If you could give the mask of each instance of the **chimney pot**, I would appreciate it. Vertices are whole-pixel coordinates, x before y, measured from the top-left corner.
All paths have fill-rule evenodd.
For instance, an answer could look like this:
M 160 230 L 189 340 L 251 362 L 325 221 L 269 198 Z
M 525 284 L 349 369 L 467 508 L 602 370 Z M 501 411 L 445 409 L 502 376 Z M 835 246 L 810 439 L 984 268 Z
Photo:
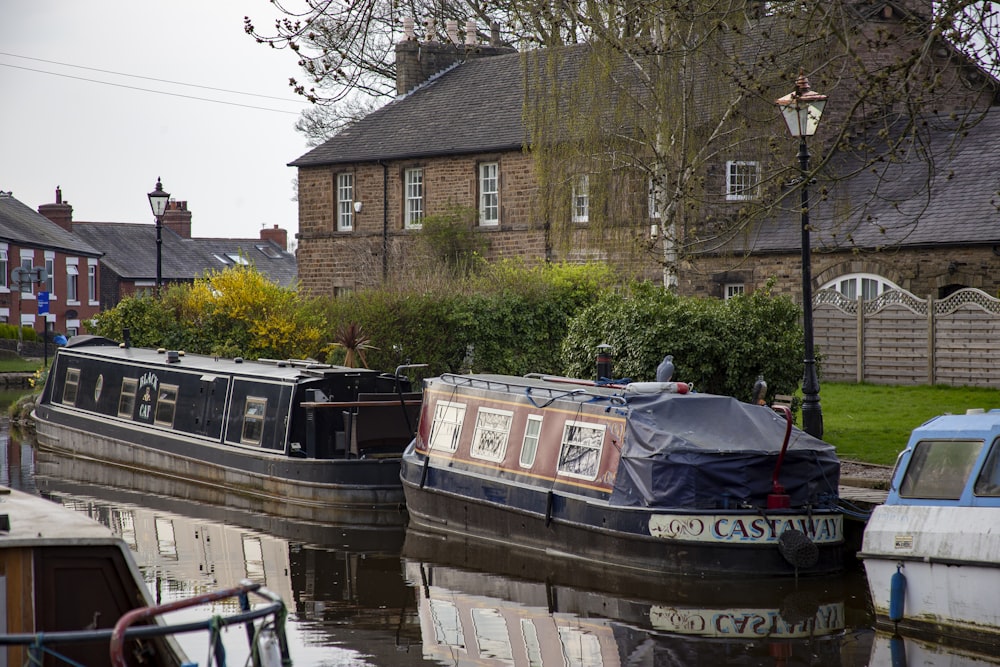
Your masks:
M 477 42 L 477 35 L 476 24 L 474 20 L 470 19 L 466 22 L 465 29 L 465 44 L 468 46 L 474 46 Z
M 414 17 L 403 17 L 403 32 L 405 41 L 415 41 L 416 37 L 414 28 L 415 22 Z

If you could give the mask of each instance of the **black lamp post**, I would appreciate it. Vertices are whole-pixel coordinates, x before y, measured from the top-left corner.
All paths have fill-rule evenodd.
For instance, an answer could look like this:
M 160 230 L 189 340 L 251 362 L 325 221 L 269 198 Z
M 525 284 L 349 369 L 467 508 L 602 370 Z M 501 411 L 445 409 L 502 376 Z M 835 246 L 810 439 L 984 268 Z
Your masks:
M 799 138 L 799 166 L 801 173 L 801 258 L 804 340 L 804 362 L 802 419 L 804 431 L 818 438 L 823 436 L 823 420 L 819 394 L 820 388 L 815 364 L 813 328 L 811 261 L 809 212 L 808 177 L 810 155 L 807 148 L 806 137 L 814 135 L 828 97 L 810 90 L 808 79 L 800 73 L 794 91 L 776 101 L 792 136 Z
M 148 193 L 149 202 L 155 218 L 156 230 L 156 294 L 159 295 L 162 281 L 162 217 L 165 211 L 170 197 L 169 193 L 164 191 L 159 176 L 153 192 Z

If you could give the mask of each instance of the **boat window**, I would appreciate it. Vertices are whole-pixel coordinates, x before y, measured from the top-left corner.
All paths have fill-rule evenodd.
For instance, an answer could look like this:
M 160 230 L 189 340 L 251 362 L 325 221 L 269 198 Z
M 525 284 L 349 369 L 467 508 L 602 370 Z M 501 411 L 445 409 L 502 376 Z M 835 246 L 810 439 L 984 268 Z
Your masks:
M 1000 439 L 997 439 L 994 443 L 975 485 L 974 490 L 975 495 L 982 496 L 1000 496 Z
M 456 450 L 465 416 L 466 404 L 438 401 L 435 406 L 434 418 L 431 427 L 430 448 L 451 452 Z
M 178 557 L 177 545 L 173 521 L 170 519 L 162 517 L 154 517 L 154 529 L 157 542 L 157 549 L 160 556 L 167 559 L 177 561 Z
M 430 614 L 435 634 L 435 642 L 439 645 L 465 649 L 464 635 L 458 609 L 454 604 L 446 600 L 430 599 Z
M 472 457 L 498 462 L 502 461 L 505 455 L 512 421 L 512 412 L 485 408 L 479 408 L 470 453 Z
M 121 392 L 118 409 L 118 416 L 126 418 L 132 419 L 134 415 L 136 394 L 138 385 L 138 380 L 133 378 L 125 378 L 122 382 Z
M 521 618 L 521 628 L 527 655 L 527 664 L 534 667 L 543 665 L 541 643 L 538 637 L 538 632 L 533 620 Z
M 66 373 L 62 399 L 62 403 L 70 405 L 75 405 L 78 393 L 80 377 L 80 369 L 74 368 L 69 368 Z
M 934 440 L 918 442 L 915 446 L 900 487 L 900 496 L 911 498 L 944 499 L 956 500 L 960 498 L 975 462 L 983 446 L 983 440 Z
M 575 626 L 561 626 L 558 630 L 563 655 L 566 665 L 578 665 L 582 667 L 598 667 L 604 664 L 599 637 L 589 631 Z
M 533 466 L 536 455 L 538 443 L 541 431 L 542 419 L 542 415 L 528 415 L 525 427 L 525 432 L 519 462 L 522 467 L 529 468 Z
M 247 397 L 245 407 L 241 442 L 247 444 L 260 444 L 262 438 L 266 411 L 267 398 Z
M 154 423 L 163 426 L 173 427 L 178 389 L 177 385 L 161 384 L 158 391 L 157 401 L 155 410 Z
M 601 449 L 605 433 L 605 425 L 582 422 L 567 421 L 564 428 L 557 470 L 559 474 L 592 480 L 597 477 L 599 466 Z
M 480 659 L 504 661 L 508 664 L 513 664 L 513 652 L 505 619 L 498 609 L 475 607 L 472 610 L 472 618 Z

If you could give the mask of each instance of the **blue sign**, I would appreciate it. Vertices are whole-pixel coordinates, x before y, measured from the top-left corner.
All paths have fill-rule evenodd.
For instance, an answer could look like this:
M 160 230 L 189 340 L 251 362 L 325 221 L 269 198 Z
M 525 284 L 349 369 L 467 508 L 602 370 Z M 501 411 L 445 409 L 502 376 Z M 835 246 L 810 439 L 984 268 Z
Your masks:
M 49 313 L 49 293 L 46 291 L 42 291 L 37 294 L 37 311 L 39 315 L 41 315 Z

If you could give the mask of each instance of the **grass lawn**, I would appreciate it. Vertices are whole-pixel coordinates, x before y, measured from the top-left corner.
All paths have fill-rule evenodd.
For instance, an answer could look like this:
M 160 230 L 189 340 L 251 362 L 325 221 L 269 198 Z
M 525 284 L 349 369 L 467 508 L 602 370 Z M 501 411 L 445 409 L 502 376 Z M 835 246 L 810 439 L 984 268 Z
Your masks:
M 843 459 L 890 465 L 894 464 L 898 453 L 905 447 L 912 429 L 935 416 L 947 413 L 960 414 L 971 408 L 1000 408 L 1000 390 L 984 388 L 931 386 L 896 386 L 863 384 L 821 383 L 820 397 L 824 423 L 824 440 L 835 446 L 839 456 Z
M 43 359 L 28 359 L 16 357 L 10 358 L 0 358 L 0 372 L 33 372 L 42 368 L 43 364 Z M 51 356 L 49 361 L 51 364 Z

